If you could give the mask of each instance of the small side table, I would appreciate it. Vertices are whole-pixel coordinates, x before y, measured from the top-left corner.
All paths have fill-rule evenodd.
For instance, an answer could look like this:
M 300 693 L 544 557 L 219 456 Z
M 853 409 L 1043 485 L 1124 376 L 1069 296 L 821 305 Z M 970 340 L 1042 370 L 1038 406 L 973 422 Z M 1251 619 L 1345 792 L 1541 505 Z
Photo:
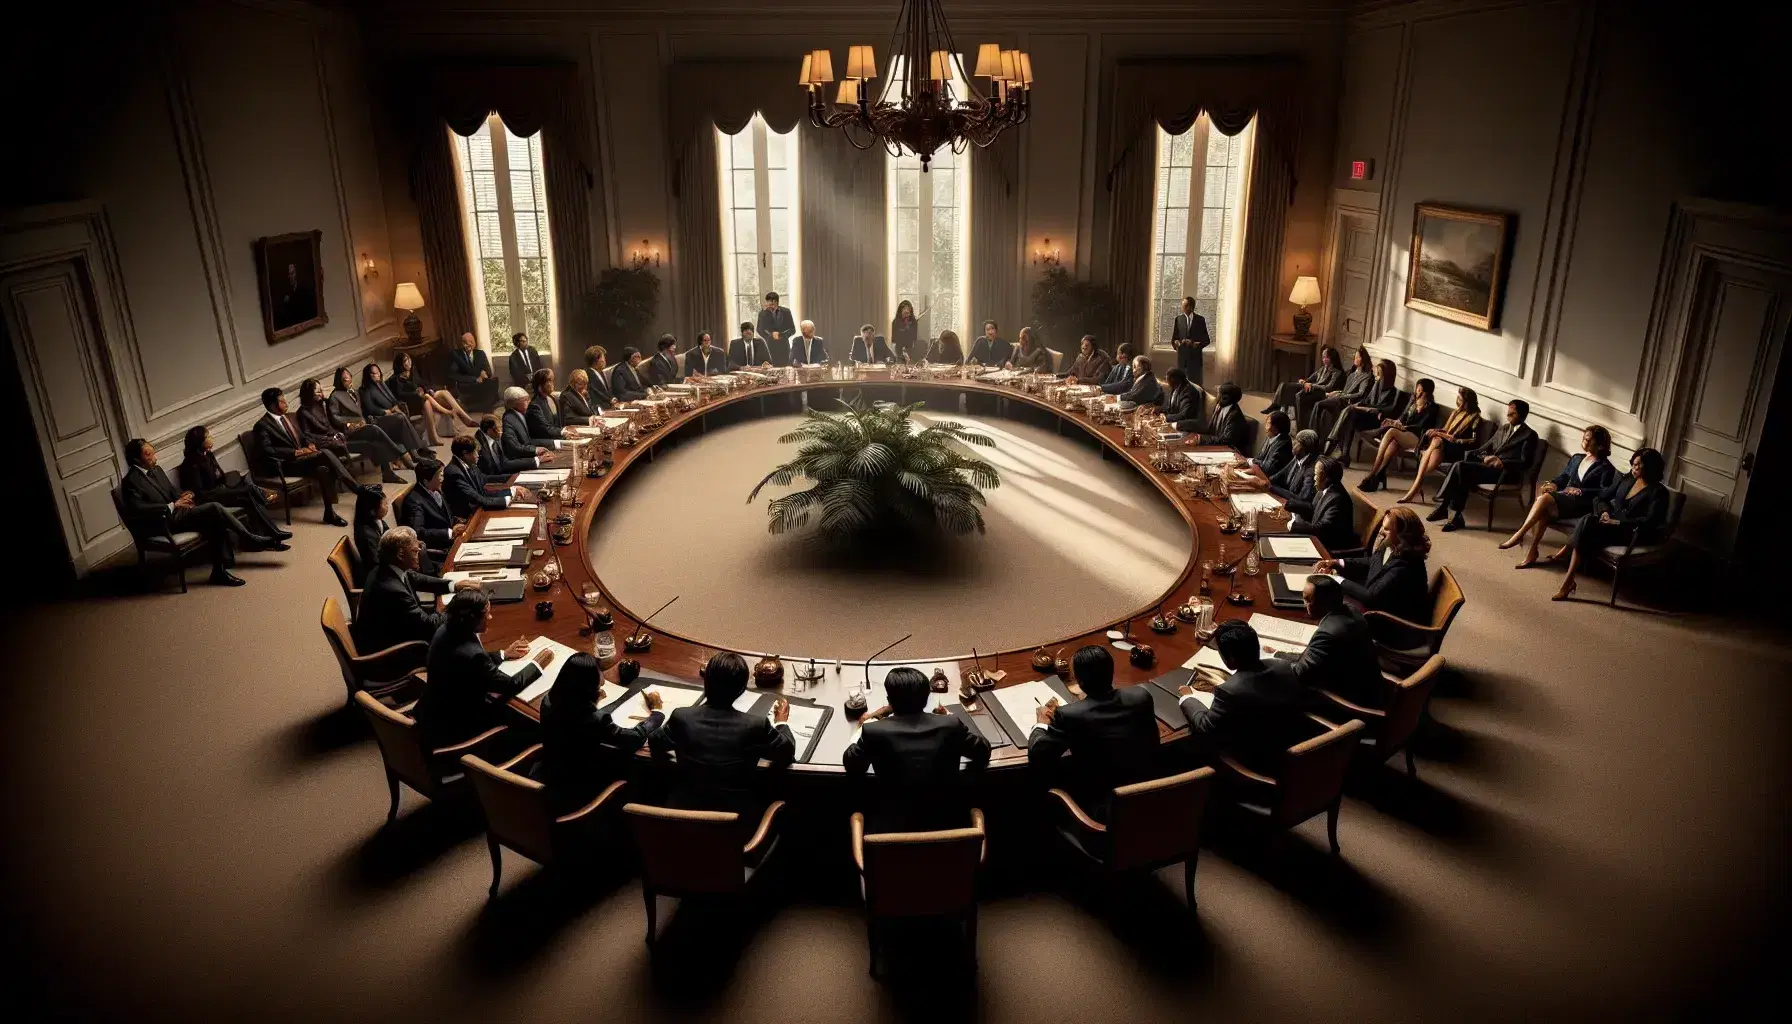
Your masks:
M 1299 338 L 1292 334 L 1275 333 L 1271 335 L 1272 347 L 1272 368 L 1277 382 L 1292 381 L 1303 377 L 1312 371 L 1316 364 L 1315 347 L 1320 339 L 1315 335 Z

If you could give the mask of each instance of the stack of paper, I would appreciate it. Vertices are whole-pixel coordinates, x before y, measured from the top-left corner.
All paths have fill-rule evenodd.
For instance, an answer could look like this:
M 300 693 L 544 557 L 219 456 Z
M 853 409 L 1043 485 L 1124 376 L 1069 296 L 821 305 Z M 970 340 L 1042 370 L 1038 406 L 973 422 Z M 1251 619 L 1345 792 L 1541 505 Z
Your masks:
M 1231 493 L 1230 498 L 1231 504 L 1236 512 L 1243 515 L 1252 510 L 1256 510 L 1260 512 L 1279 509 L 1282 504 L 1274 497 L 1266 493 Z
M 662 700 L 662 712 L 668 716 L 677 708 L 693 706 L 702 696 L 702 690 L 679 687 L 663 687 L 649 686 L 633 694 L 611 711 L 614 722 L 621 728 L 630 728 L 649 717 L 650 712 L 645 703 L 644 694 L 649 691 L 658 693 Z
M 1024 732 L 1030 732 L 1035 724 L 1038 708 L 1054 699 L 1061 705 L 1065 703 L 1064 698 L 1044 680 L 1030 680 L 1022 683 L 989 691 L 985 698 L 992 698 L 1002 707 L 1016 727 Z
M 1228 465 L 1234 460 L 1235 456 L 1231 451 L 1193 451 L 1185 453 L 1189 461 L 1195 465 Z
M 1307 572 L 1280 573 L 1284 585 L 1293 593 L 1298 594 L 1303 590 L 1309 577 L 1315 575 L 1330 575 L 1334 578 L 1339 578 L 1334 574 L 1328 574 L 1318 573 Z
M 1264 538 L 1264 543 L 1269 558 L 1273 560 L 1316 561 L 1321 557 L 1316 546 L 1310 537 L 1302 536 L 1273 536 Z
M 500 671 L 513 677 L 523 670 L 542 649 L 554 650 L 554 658 L 540 676 L 516 695 L 525 702 L 531 702 L 549 690 L 569 658 L 577 652 L 573 649 L 546 636 L 538 636 L 530 643 L 528 655 L 523 659 L 505 661 L 500 666 Z
M 540 488 L 546 486 L 557 486 L 565 482 L 570 476 L 571 469 L 555 469 L 550 468 L 529 470 L 518 474 L 515 481 L 517 485 L 532 488 Z
M 453 561 L 455 565 L 474 565 L 506 562 L 510 560 L 517 546 L 516 542 L 505 540 L 462 543 L 455 555 Z
M 1250 617 L 1249 623 L 1262 639 L 1279 641 L 1304 647 L 1309 644 L 1317 629 L 1315 624 L 1305 623 L 1257 612 Z
M 480 538 L 493 540 L 502 539 L 520 540 L 527 537 L 533 529 L 536 520 L 534 516 L 505 516 L 488 519 L 484 524 L 480 533 Z
M 605 416 L 600 418 L 600 423 L 603 428 L 608 431 L 613 431 L 618 430 L 626 426 L 631 420 L 627 417 Z
M 496 582 L 508 580 L 521 580 L 522 572 L 519 568 L 503 567 L 499 568 L 469 571 L 461 570 L 447 571 L 441 577 L 451 583 L 472 579 L 482 582 Z

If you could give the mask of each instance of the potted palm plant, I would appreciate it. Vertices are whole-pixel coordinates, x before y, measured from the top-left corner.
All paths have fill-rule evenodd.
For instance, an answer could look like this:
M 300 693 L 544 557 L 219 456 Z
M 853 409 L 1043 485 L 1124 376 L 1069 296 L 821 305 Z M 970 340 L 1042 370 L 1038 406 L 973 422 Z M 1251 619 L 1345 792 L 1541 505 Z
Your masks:
M 767 507 L 769 532 L 782 535 L 814 524 L 817 533 L 828 539 L 843 539 L 874 533 L 910 535 L 983 533 L 985 529 L 983 489 L 999 486 L 999 474 L 990 464 L 966 453 L 960 445 L 994 448 L 994 440 L 949 420 L 920 426 L 911 415 L 924 404 L 867 403 L 843 400 L 841 413 L 807 411 L 803 423 L 778 441 L 799 446 L 795 457 L 772 470 L 754 488 L 747 500 L 751 504 L 766 485 L 787 486 L 801 477 L 814 485 L 772 500 Z

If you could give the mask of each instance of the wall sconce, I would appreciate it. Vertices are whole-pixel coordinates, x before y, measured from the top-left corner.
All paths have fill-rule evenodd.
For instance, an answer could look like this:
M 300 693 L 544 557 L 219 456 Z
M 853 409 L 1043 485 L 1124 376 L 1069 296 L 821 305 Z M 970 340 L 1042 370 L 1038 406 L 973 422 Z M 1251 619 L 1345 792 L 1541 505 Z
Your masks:
M 366 253 L 362 251 L 360 258 L 361 275 L 363 280 L 371 280 L 380 277 L 375 260 Z
M 1051 239 L 1047 237 L 1042 240 L 1041 244 L 1034 247 L 1032 259 L 1033 264 L 1037 266 L 1054 267 L 1061 265 L 1061 247 L 1054 246 Z
M 631 249 L 629 256 L 633 269 L 640 270 L 650 266 L 657 268 L 662 265 L 662 258 L 657 248 L 647 238 L 643 238 L 638 246 Z

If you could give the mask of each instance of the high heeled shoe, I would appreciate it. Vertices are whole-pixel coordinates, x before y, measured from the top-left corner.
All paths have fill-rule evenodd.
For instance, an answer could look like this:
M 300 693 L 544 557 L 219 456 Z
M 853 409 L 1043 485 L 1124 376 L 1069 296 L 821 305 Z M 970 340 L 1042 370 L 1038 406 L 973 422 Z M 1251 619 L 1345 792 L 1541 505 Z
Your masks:
M 1555 594 L 1551 596 L 1551 601 L 1566 601 L 1574 594 L 1578 586 L 1577 581 L 1571 579 L 1566 581 L 1561 589 Z
M 1498 550 L 1506 550 L 1518 546 L 1522 541 L 1522 537 L 1515 535 L 1502 542 L 1498 546 Z

